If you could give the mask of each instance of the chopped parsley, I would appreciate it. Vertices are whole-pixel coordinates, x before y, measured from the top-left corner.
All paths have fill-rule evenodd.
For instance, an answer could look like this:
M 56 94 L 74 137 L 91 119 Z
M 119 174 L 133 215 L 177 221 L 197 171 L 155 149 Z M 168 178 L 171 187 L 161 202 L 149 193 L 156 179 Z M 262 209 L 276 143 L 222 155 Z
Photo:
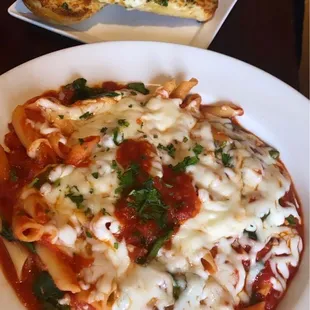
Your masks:
M 113 131 L 113 141 L 115 144 L 115 145 L 119 146 L 124 140 L 124 135 L 122 134 L 120 134 L 120 130 L 119 127 L 116 127 Z
M 131 104 L 127 106 L 130 108 L 132 108 L 134 106 Z
M 84 202 L 84 198 L 82 194 L 79 194 L 72 191 L 73 188 L 75 188 L 78 192 L 78 188 L 75 186 L 69 188 L 69 190 L 65 197 L 69 198 L 72 202 L 76 204 L 77 208 L 79 209 L 83 208 L 83 207 L 82 203 Z
M 161 150 L 163 150 L 167 152 L 173 159 L 175 156 L 176 149 L 172 143 L 168 144 L 170 145 L 164 146 L 162 144 L 158 144 L 157 148 Z
M 258 239 L 256 232 L 257 231 L 252 231 L 244 230 L 244 233 L 247 234 L 248 238 L 253 239 L 251 240 L 257 241 Z
M 61 119 L 64 119 L 64 115 L 59 115 L 57 116 Z
M 69 6 L 67 2 L 63 2 L 65 3 L 62 3 L 61 7 L 66 10 L 70 10 Z
M 35 189 L 40 181 L 41 180 L 37 177 L 33 179 L 33 181 L 28 185 L 31 187 L 35 187 Z
M 83 138 L 79 138 L 78 140 L 80 145 L 84 143 L 84 139 Z
M 102 127 L 100 131 L 101 133 L 106 134 L 106 133 L 108 129 L 107 127 Z
M 124 119 L 119 119 L 118 122 L 119 125 L 125 127 L 129 127 L 130 123 Z
M 157 136 L 159 135 L 155 134 L 154 133 L 153 138 L 157 139 L 159 137 Z
M 54 180 L 56 181 L 52 184 L 56 187 L 60 186 L 61 182 L 61 179 L 60 178 L 56 180 Z
M 186 167 L 197 164 L 199 162 L 199 158 L 197 156 L 193 156 L 193 157 L 188 156 L 183 159 L 183 160 L 173 167 L 173 170 L 179 172 L 184 172 L 186 169 Z
M 148 262 L 149 261 L 153 259 L 157 256 L 158 252 L 163 245 L 170 239 L 173 233 L 173 230 L 169 230 L 167 233 L 158 239 L 157 240 L 153 245 L 152 248 L 149 253 L 147 257 Z
M 92 238 L 93 237 L 91 233 L 89 231 L 85 231 L 87 232 L 85 233 L 88 238 Z
M 221 155 L 222 162 L 225 167 L 232 167 L 231 160 L 232 162 L 232 157 L 227 153 L 222 152 Z
M 279 151 L 278 151 L 274 149 L 269 151 L 269 155 L 274 159 L 278 159 L 280 155 Z
M 86 112 L 79 117 L 79 119 L 88 119 L 92 117 L 93 115 L 93 113 L 91 113 L 88 111 Z
M 139 169 L 139 165 L 135 164 L 131 164 L 129 168 L 127 169 L 122 173 L 119 171 L 118 170 L 119 187 L 114 191 L 119 194 L 120 193 L 125 189 L 130 187 L 134 185 L 137 174 L 138 176 Z
M 294 216 L 293 215 L 289 215 L 286 219 L 286 220 L 290 226 L 296 226 L 297 222 L 296 224 L 296 220 Z
M 195 144 L 194 149 L 193 147 L 193 152 L 194 152 L 196 156 L 200 155 L 203 151 L 204 148 L 200 145 L 199 144 Z
M 156 3 L 162 6 L 167 7 L 168 5 L 168 0 L 155 0 Z
M 127 88 L 132 90 L 136 91 L 145 95 L 149 94 L 151 92 L 145 87 L 144 83 L 138 82 L 136 83 L 131 83 L 127 84 Z
M 263 221 L 270 215 L 270 211 L 267 212 L 269 213 L 264 214 L 261 218 L 262 222 Z
M 129 206 L 135 208 L 140 218 L 145 221 L 148 220 L 155 220 L 160 226 L 162 223 L 162 219 L 165 215 L 168 207 L 162 202 L 160 193 L 158 191 L 153 185 L 153 181 L 149 180 L 143 184 L 143 188 L 138 190 L 133 190 L 129 196 L 130 200 L 128 203 Z
M 110 215 L 108 216 L 112 215 L 104 208 L 102 208 L 101 211 L 102 214 L 105 215 Z
M 15 241 L 16 241 L 16 239 L 11 228 L 6 221 L 2 220 L 2 228 L 0 232 L 0 235 L 10 242 Z
M 98 172 L 94 172 L 93 174 L 92 172 L 92 176 L 96 179 L 98 179 L 99 175 L 99 173 Z
M 134 96 L 138 94 L 134 91 L 131 91 L 130 94 Z M 131 106 L 132 106 L 132 105 L 131 104 Z
M 189 140 L 187 137 L 184 137 L 183 140 L 184 144 L 185 143 Z
M 114 248 L 117 249 L 118 249 L 119 245 L 117 242 L 114 242 Z
M 66 293 L 58 289 L 49 273 L 46 271 L 42 271 L 35 279 L 33 283 L 32 289 L 33 293 L 42 304 L 44 309 L 65 310 L 70 310 L 70 307 L 66 305 L 60 305 L 58 300 L 61 299 Z
M 16 173 L 16 171 L 13 167 L 10 171 L 10 173 L 9 178 L 10 176 L 10 181 L 15 182 L 19 181 L 18 180 L 18 177 Z
M 73 91 L 73 95 L 70 101 L 71 104 L 79 100 L 83 100 L 91 98 L 96 99 L 94 98 L 107 97 L 114 97 L 119 96 L 119 93 L 112 91 L 108 91 L 103 88 L 99 87 L 96 87 L 92 88 L 87 86 L 87 80 L 83 78 L 78 78 L 71 83 L 63 87 L 66 89 L 72 90 Z
M 174 282 L 176 283 L 173 285 L 173 296 L 175 300 L 178 300 L 181 294 L 181 287 L 177 284 L 179 283 Z

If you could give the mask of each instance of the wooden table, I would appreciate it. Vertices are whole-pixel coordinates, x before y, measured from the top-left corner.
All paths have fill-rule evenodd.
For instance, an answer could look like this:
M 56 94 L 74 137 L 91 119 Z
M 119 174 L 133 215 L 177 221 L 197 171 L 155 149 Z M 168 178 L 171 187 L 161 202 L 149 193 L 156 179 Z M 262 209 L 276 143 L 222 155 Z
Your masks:
M 279 78 L 298 90 L 298 61 L 296 45 L 297 40 L 294 22 L 294 6 L 299 0 L 239 0 L 211 45 L 210 50 L 228 55 L 244 61 L 260 68 Z M 16 66 L 41 55 L 61 49 L 81 44 L 81 43 L 23 22 L 12 17 L 7 13 L 7 9 L 14 0 L 0 0 L 0 7 L 1 42 L 0 49 L 1 58 L 0 65 L 0 74 Z

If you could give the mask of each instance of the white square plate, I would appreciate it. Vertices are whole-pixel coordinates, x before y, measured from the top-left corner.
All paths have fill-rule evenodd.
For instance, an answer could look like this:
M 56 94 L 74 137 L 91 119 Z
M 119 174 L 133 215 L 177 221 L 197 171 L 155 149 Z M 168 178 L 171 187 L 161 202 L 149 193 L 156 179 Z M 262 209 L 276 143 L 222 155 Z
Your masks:
M 200 23 L 194 20 L 158 15 L 150 13 L 137 11 L 128 11 L 119 6 L 113 5 L 108 6 L 91 18 L 85 21 L 75 25 L 65 26 L 53 25 L 35 16 L 32 12 L 27 9 L 21 0 L 17 0 L 8 10 L 9 14 L 17 18 L 62 35 L 87 43 L 91 43 L 105 41 L 120 41 L 125 40 L 154 41 L 175 43 L 202 48 L 208 48 L 213 39 L 233 7 L 237 0 L 220 0 L 218 8 L 212 20 L 206 23 Z

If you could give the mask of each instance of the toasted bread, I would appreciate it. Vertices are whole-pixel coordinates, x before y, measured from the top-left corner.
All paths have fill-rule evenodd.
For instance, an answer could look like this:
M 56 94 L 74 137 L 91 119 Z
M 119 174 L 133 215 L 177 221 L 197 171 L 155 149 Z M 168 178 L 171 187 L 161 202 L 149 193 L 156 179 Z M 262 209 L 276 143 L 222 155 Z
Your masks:
M 24 4 L 36 15 L 48 21 L 53 23 L 65 25 L 74 24 L 82 21 L 89 18 L 105 6 L 105 3 L 97 1 L 91 0 L 23 0 Z
M 209 20 L 213 17 L 218 5 L 218 0 L 98 0 L 101 2 L 108 4 L 117 4 L 123 6 L 129 10 L 133 9 L 150 12 L 162 15 L 167 15 L 185 18 L 195 19 L 201 22 L 205 22 Z
M 185 18 L 195 19 L 201 22 L 205 22 L 209 20 L 213 17 L 218 5 L 218 0 L 23 0 L 26 6 L 35 14 L 51 22 L 65 25 L 77 23 L 90 17 L 108 4 L 116 4 L 124 7 L 129 10 L 137 9 L 137 10 L 150 12 L 163 15 L 167 15 Z

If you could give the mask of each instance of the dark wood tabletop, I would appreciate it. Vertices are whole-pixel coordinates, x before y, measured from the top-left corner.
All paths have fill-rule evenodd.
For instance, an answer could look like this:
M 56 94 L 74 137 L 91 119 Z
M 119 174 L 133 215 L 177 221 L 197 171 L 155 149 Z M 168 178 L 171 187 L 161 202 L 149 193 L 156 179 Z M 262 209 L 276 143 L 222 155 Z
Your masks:
M 296 3 L 300 3 L 304 0 L 239 0 L 232 11 L 209 48 L 211 50 L 237 58 L 260 68 L 279 78 L 298 90 L 299 42 L 298 22 L 302 17 L 296 13 Z M 14 0 L 0 0 L 0 26 L 1 36 L 0 51 L 1 55 L 0 66 L 0 74 L 1 74 L 18 65 L 44 54 L 65 48 L 81 44 L 81 43 L 37 27 L 11 17 L 7 12 L 8 7 L 12 4 Z

